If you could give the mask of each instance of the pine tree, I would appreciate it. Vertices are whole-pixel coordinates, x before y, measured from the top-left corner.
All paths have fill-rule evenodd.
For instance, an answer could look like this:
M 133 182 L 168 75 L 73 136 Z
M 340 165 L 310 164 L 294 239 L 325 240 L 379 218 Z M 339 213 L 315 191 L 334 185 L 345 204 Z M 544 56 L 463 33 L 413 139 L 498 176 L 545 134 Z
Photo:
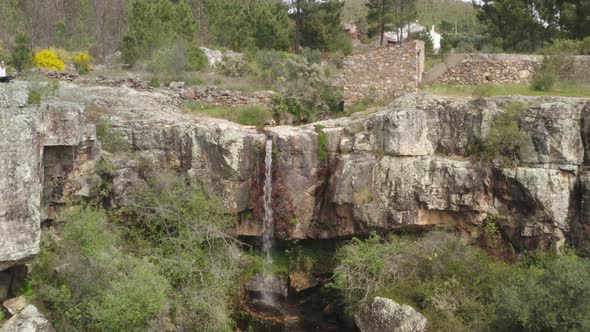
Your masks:
M 16 37 L 14 46 L 11 54 L 11 58 L 10 62 L 19 72 L 26 68 L 30 64 L 32 56 L 32 52 L 30 46 L 30 39 L 27 35 L 20 34 Z
M 394 10 L 395 0 L 369 0 L 366 4 L 368 11 L 367 17 L 367 21 L 369 25 L 369 35 L 374 35 L 378 32 L 380 36 L 380 45 L 383 45 L 384 37 L 385 32 L 393 27 L 395 22 Z

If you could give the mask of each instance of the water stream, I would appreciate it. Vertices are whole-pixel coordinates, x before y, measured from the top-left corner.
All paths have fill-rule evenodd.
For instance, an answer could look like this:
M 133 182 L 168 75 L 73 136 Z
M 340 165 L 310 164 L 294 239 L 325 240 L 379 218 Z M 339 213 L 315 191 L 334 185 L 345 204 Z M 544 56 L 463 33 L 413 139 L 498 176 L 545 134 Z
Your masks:
M 266 141 L 265 154 L 265 178 L 263 190 L 263 200 L 264 214 L 262 230 L 262 238 L 263 244 L 262 248 L 264 256 L 264 272 L 262 292 L 262 301 L 269 305 L 276 305 L 276 300 L 274 294 L 272 291 L 274 279 L 270 272 L 270 268 L 272 265 L 272 256 L 274 233 L 274 225 L 272 205 L 272 157 L 273 143 L 271 138 Z

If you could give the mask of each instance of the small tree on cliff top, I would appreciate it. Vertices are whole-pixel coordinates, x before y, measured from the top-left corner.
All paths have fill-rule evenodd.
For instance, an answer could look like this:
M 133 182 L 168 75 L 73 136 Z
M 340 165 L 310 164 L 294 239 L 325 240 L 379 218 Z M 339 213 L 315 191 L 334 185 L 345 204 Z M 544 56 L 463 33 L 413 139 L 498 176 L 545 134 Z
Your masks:
M 16 37 L 15 42 L 11 56 L 10 62 L 18 71 L 22 71 L 24 69 L 30 64 L 32 56 L 32 52 L 29 46 L 30 42 L 30 37 L 21 34 Z

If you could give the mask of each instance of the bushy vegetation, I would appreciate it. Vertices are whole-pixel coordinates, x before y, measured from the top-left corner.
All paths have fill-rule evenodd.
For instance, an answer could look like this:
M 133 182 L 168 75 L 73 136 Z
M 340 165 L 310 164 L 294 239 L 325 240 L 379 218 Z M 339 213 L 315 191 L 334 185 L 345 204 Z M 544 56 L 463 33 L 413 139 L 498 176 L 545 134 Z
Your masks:
M 235 219 L 228 215 L 219 198 L 207 195 L 204 191 L 190 188 L 185 179 L 172 173 L 159 170 L 148 170 L 145 176 L 147 181 L 134 187 L 134 202 L 131 209 L 137 217 L 137 222 L 131 225 L 131 232 L 141 244 L 145 242 L 147 252 L 161 273 L 169 282 L 174 292 L 170 300 L 170 314 L 175 325 L 182 330 L 206 330 L 223 331 L 230 330 L 233 324 L 231 317 L 231 309 L 238 293 L 237 282 L 239 252 L 234 240 L 229 235 L 235 227 Z
M 44 236 L 42 250 L 34 267 L 32 277 L 35 297 L 43 301 L 51 310 L 52 320 L 60 331 L 80 330 L 85 331 L 171 331 L 184 330 L 228 331 L 233 330 L 232 309 L 237 300 L 238 289 L 237 285 L 239 250 L 234 239 L 228 235 L 235 227 L 235 220 L 227 214 L 219 199 L 189 186 L 185 179 L 173 173 L 149 168 L 141 170 L 146 181 L 139 181 L 130 189 L 132 201 L 128 209 L 107 214 L 104 210 L 76 206 L 66 209 L 61 215 L 55 228 Z
M 215 69 L 219 74 L 230 77 L 242 77 L 252 72 L 251 71 L 250 65 L 242 56 L 237 56 L 233 57 L 224 57 L 223 61 L 216 64 Z
M 179 76 L 186 71 L 199 71 L 206 67 L 208 61 L 203 52 L 199 48 L 192 46 L 187 42 L 182 40 L 178 40 L 171 43 L 166 43 L 161 47 L 154 51 L 150 60 L 147 62 L 149 71 L 160 76 L 169 78 L 171 80 Z
M 78 72 L 78 73 L 82 75 L 88 73 L 92 68 L 92 64 L 93 58 L 87 53 L 89 52 L 81 52 L 74 56 L 72 60 Z
M 327 117 L 333 113 L 343 112 L 342 97 L 343 90 L 333 86 L 325 70 L 319 64 L 309 64 L 305 58 L 298 56 L 288 55 L 276 52 L 264 52 L 255 57 L 256 68 L 262 68 L 259 74 L 274 82 L 278 89 L 274 102 L 274 108 L 276 113 L 288 112 L 295 116 L 298 122 L 309 122 Z
M 340 290 L 351 313 L 356 312 L 376 296 L 383 296 L 414 307 L 429 319 L 429 331 L 484 331 L 497 330 L 526 331 L 585 330 L 590 317 L 589 304 L 587 294 L 590 289 L 590 261 L 574 256 L 535 255 L 514 265 L 503 263 L 468 245 L 455 235 L 439 232 L 433 232 L 419 237 L 406 237 L 394 236 L 384 239 L 374 234 L 366 240 L 354 239 L 339 251 L 339 261 L 332 286 Z
M 131 65 L 141 58 L 150 58 L 154 50 L 163 49 L 168 42 L 177 40 L 189 42 L 194 41 L 196 29 L 195 22 L 191 8 L 185 0 L 174 2 L 163 0 L 133 0 L 130 5 L 130 9 L 127 16 L 129 31 L 123 38 L 121 48 L 124 61 Z
M 538 2 L 534 4 L 523 0 L 484 0 L 479 3 L 479 10 L 478 17 L 486 27 L 489 43 L 494 44 L 508 51 L 535 51 L 543 48 L 546 44 L 550 44 L 555 40 L 562 38 L 574 40 L 582 40 L 590 35 L 590 27 L 587 17 L 590 12 L 590 3 L 586 0 L 564 0 L 557 3 L 551 2 Z
M 146 260 L 126 254 L 118 248 L 121 240 L 118 230 L 107 223 L 106 212 L 89 208 L 73 207 L 65 211 L 60 218 L 59 232 L 61 239 L 55 234 L 45 234 L 42 243 L 42 249 L 33 270 L 32 278 L 36 296 L 50 307 L 53 321 L 59 330 L 112 331 L 143 331 L 158 314 L 164 313 L 169 284 L 152 263 Z
M 517 165 L 520 159 L 522 152 L 528 141 L 528 135 L 519 128 L 519 122 L 523 112 L 528 108 L 528 105 L 518 102 L 510 102 L 505 107 L 505 111 L 501 113 L 493 120 L 487 137 L 482 141 L 475 142 L 467 151 L 470 156 L 485 162 L 494 162 L 496 165 L 509 167 Z
M 552 90 L 555 83 L 555 77 L 553 73 L 548 70 L 541 70 L 535 74 L 531 83 L 531 87 L 537 91 L 543 91 L 547 92 Z
M 318 158 L 321 162 L 325 162 L 327 160 L 328 156 L 327 146 L 328 142 L 328 138 L 327 134 L 323 131 L 324 127 L 324 126 L 319 125 L 315 125 L 315 130 L 318 136 L 317 140 L 318 142 L 317 146 L 318 148 Z
M 33 57 L 33 63 L 35 67 L 47 69 L 60 70 L 65 70 L 65 64 L 52 50 L 46 49 L 35 53 Z
M 30 48 L 30 39 L 27 35 L 20 34 L 16 36 L 15 41 L 11 55 L 10 62 L 18 71 L 22 71 L 24 69 L 29 66 L 32 60 L 32 52 Z

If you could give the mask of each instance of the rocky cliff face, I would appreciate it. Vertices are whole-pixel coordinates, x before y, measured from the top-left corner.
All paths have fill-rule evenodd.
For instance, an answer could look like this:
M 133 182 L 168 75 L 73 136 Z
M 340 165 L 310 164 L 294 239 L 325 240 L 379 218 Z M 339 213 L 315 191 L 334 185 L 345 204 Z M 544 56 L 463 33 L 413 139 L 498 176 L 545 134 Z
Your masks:
M 477 237 L 485 219 L 494 216 L 504 235 L 518 249 L 561 245 L 567 240 L 577 246 L 587 246 L 590 229 L 590 173 L 586 170 L 590 132 L 590 101 L 581 99 L 504 97 L 491 99 L 477 105 L 469 100 L 418 94 L 409 95 L 376 112 L 299 127 L 248 128 L 221 120 L 206 119 L 181 111 L 176 95 L 163 92 L 140 92 L 125 88 L 61 85 L 59 98 L 44 101 L 40 107 L 26 105 L 27 87 L 25 83 L 0 86 L 1 195 L 3 204 L 0 216 L 0 270 L 37 253 L 41 220 L 53 218 L 56 209 L 70 199 L 102 197 L 108 205 L 115 207 L 127 205 L 130 185 L 141 178 L 142 169 L 147 163 L 177 170 L 213 193 L 221 195 L 230 210 L 239 216 L 239 235 L 259 235 L 261 222 L 264 143 L 269 136 L 273 141 L 273 202 L 276 219 L 276 236 L 284 238 L 331 238 L 365 234 L 373 230 L 421 229 L 438 226 L 456 227 L 471 237 Z M 520 120 L 520 127 L 530 135 L 523 161 L 515 168 L 495 169 L 472 163 L 466 156 L 466 149 L 478 139 L 487 135 L 493 120 L 512 99 L 530 104 Z

